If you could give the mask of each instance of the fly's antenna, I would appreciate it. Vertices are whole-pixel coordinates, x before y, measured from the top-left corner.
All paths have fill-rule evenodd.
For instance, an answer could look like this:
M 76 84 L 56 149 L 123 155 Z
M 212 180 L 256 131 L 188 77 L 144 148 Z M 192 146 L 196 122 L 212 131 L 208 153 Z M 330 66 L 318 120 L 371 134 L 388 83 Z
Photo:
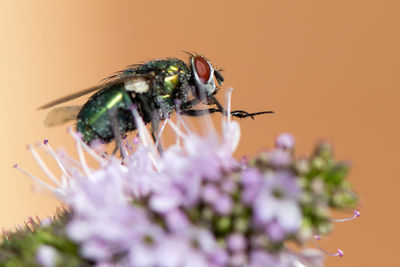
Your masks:
M 191 57 L 195 57 L 195 55 L 196 53 L 185 50 L 182 50 L 180 51 L 190 56 Z

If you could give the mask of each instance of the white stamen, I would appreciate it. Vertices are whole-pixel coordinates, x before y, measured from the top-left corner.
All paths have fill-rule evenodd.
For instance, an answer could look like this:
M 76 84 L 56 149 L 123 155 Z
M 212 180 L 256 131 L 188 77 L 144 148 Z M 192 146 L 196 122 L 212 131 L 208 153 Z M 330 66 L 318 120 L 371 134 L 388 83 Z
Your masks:
M 138 132 L 139 132 L 139 137 L 144 145 L 148 147 L 150 147 L 153 142 L 151 136 L 147 130 L 145 125 L 142 119 L 138 113 L 136 109 L 132 109 L 132 110 L 135 120 Z
M 169 119 L 170 118 L 166 118 L 163 123 L 158 134 L 155 145 L 157 147 L 159 143 L 159 141 L 164 130 L 167 123 Z
M 88 177 L 88 178 L 92 178 L 92 176 L 89 168 L 86 162 L 86 160 L 83 153 L 82 146 L 81 142 L 80 141 L 76 141 L 76 147 L 81 164 L 81 166 L 84 171 Z
M 158 161 L 159 155 L 151 137 L 151 136 L 146 127 L 141 117 L 135 108 L 131 108 L 132 112 L 134 116 L 138 132 L 139 132 L 139 137 L 142 142 L 143 145 L 149 148 L 149 154 L 153 163 L 153 164 L 157 171 L 159 171 Z
M 79 168 L 81 167 L 81 163 L 73 158 L 71 157 L 67 154 L 63 152 L 60 155 L 61 160 L 62 158 L 64 164 L 68 169 L 76 167 Z M 72 166 L 69 166 L 70 165 Z
M 181 137 L 180 139 L 179 135 L 175 135 L 176 139 L 176 142 L 175 142 L 178 147 L 181 145 Z M 177 117 L 177 127 L 180 128 L 181 126 L 181 118 L 178 112 Z
M 52 156 L 56 161 L 60 169 L 64 175 L 68 178 L 70 178 L 70 177 L 64 166 L 60 160 L 59 157 L 54 151 L 48 142 L 46 142 L 44 146 L 42 143 L 37 144 L 41 147 L 41 148 Z M 48 149 L 43 149 L 46 148 Z
M 348 218 L 340 219 L 331 219 L 331 221 L 336 222 L 343 222 L 353 220 L 359 217 L 360 216 L 360 212 L 356 211 L 354 211 L 353 214 L 353 216 Z
M 332 256 L 336 256 L 343 257 L 343 251 L 339 249 L 338 248 L 336 253 L 332 253 L 325 250 L 321 247 L 319 245 L 317 242 L 317 240 L 320 240 L 321 236 L 317 235 L 315 237 L 314 235 L 313 241 L 315 245 L 319 250 L 328 255 Z
M 230 122 L 231 118 L 231 99 L 233 88 L 229 88 L 227 93 L 226 96 L 226 100 L 227 104 L 226 102 L 227 110 L 227 121 Z
M 187 138 L 185 134 L 170 120 L 169 119 L 168 123 L 173 130 L 174 130 L 177 135 L 184 139 L 185 138 Z
M 40 156 L 34 148 L 30 145 L 28 145 L 28 148 L 35 160 L 46 175 L 51 180 L 58 186 L 62 185 L 60 183 L 60 182 L 55 176 L 48 168 L 46 164 L 45 164 Z
M 44 182 L 31 174 L 18 166 L 18 164 L 15 164 L 14 167 L 15 168 L 33 180 L 37 183 L 41 185 L 49 190 L 54 193 L 55 193 L 55 188 L 52 186 Z
M 191 131 L 185 122 L 180 113 L 177 113 L 177 123 L 176 125 L 178 129 L 180 129 L 182 124 L 183 130 L 184 130 L 188 133 L 186 134 L 191 134 Z M 180 146 L 181 138 L 181 136 L 177 135 L 176 136 L 176 145 Z
M 81 145 L 85 151 L 89 153 L 92 157 L 98 161 L 103 164 L 107 162 L 85 143 L 81 140 L 81 138 L 70 128 L 72 127 L 68 127 L 68 131 L 71 135 L 76 141 L 77 142 L 81 143 Z
M 213 125 L 212 119 L 209 112 L 207 112 L 207 115 L 201 117 L 202 125 L 203 132 L 206 134 L 211 134 L 209 135 L 215 134 L 216 131 L 215 130 L 214 123 Z
M 62 175 L 61 176 L 61 184 L 63 188 L 65 188 L 69 185 L 68 184 L 70 177 L 69 177 Z

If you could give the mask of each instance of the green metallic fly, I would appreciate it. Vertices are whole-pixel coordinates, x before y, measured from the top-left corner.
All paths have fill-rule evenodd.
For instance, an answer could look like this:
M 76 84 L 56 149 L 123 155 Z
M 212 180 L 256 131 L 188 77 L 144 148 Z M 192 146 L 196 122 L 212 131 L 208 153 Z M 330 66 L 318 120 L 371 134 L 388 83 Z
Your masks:
M 176 111 L 183 115 L 192 116 L 201 116 L 206 114 L 218 112 L 227 116 L 227 112 L 215 97 L 218 89 L 214 81 L 214 77 L 220 87 L 224 80 L 220 72 L 212 66 L 205 57 L 188 53 L 190 57 L 190 64 L 185 63 L 179 59 L 175 58 L 158 59 L 140 64 L 132 65 L 110 77 L 106 78 L 104 83 L 55 100 L 40 107 L 37 109 L 46 109 L 96 91 L 83 106 L 70 106 L 54 108 L 46 117 L 45 125 L 50 126 L 59 125 L 70 120 L 76 120 L 76 129 L 82 136 L 82 140 L 90 146 L 95 140 L 107 143 L 119 138 L 126 133 L 136 129 L 132 108 L 135 108 L 146 124 L 151 122 L 153 138 L 155 139 L 154 133 L 158 130 L 160 121 L 165 119 L 172 113 Z M 261 114 L 274 113 L 270 111 L 251 113 L 241 110 L 231 111 L 231 115 L 240 118 L 253 117 Z M 211 108 L 201 110 L 193 109 L 198 103 L 204 103 Z

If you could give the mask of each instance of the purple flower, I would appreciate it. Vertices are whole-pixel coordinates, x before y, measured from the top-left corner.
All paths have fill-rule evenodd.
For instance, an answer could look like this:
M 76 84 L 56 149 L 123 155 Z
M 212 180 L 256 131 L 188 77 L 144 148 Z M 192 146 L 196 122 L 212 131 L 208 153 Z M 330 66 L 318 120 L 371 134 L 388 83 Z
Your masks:
M 139 135 L 132 144 L 126 143 L 129 154 L 123 162 L 112 156 L 101 157 L 83 143 L 75 133 L 71 133 L 75 139 L 80 161 L 76 162 L 64 154 L 58 154 L 51 150 L 47 141 L 45 144 L 58 163 L 63 174 L 59 182 L 44 166 L 40 165 L 57 185 L 53 187 L 43 183 L 72 207 L 73 215 L 65 230 L 69 239 L 79 244 L 80 254 L 83 258 L 92 260 L 99 266 L 199 266 L 221 267 L 226 266 L 296 266 L 302 264 L 319 267 L 322 263 L 321 254 L 307 251 L 297 253 L 291 252 L 284 245 L 287 240 L 292 240 L 292 233 L 299 241 L 302 220 L 301 205 L 305 205 L 301 199 L 302 191 L 295 173 L 297 161 L 293 158 L 294 138 L 289 134 L 281 134 L 276 141 L 276 149 L 265 153 L 254 161 L 243 161 L 240 165 L 232 156 L 241 137 L 238 123 L 231 121 L 229 116 L 223 122 L 221 136 L 210 127 L 204 137 L 189 130 L 184 126 L 179 127 L 171 121 L 167 122 L 177 134 L 176 144 L 164 149 L 164 153 L 159 154 L 150 134 L 136 113 L 135 117 Z M 43 246 L 37 252 L 37 262 L 45 266 L 53 266 L 56 258 L 56 251 L 51 247 Z M 83 150 L 99 161 L 101 167 L 97 170 L 91 169 L 86 163 Z M 269 250 L 272 244 L 280 242 L 284 246 L 280 249 Z M 318 184 L 314 182 L 312 189 L 316 192 L 321 191 Z
M 256 250 L 251 252 L 250 257 L 250 262 L 249 266 L 252 267 L 264 267 L 268 266 L 281 267 L 279 260 L 279 258 L 263 250 Z
M 265 182 L 262 187 L 253 204 L 255 225 L 259 227 L 264 227 L 274 240 L 279 241 L 284 237 L 281 232 L 285 233 L 290 233 L 299 229 L 302 219 L 298 200 L 300 192 L 300 189 L 295 180 L 289 173 L 280 171 L 267 173 L 265 176 Z
M 227 239 L 227 245 L 230 250 L 235 252 L 245 250 L 247 245 L 247 241 L 245 237 L 242 234 L 238 233 L 234 233 L 230 235 L 229 235 Z
M 246 253 L 242 252 L 236 252 L 231 255 L 229 261 L 230 265 L 229 266 L 239 267 L 242 266 L 246 266 L 248 261 Z
M 232 177 L 228 177 L 224 179 L 223 179 L 221 183 L 221 189 L 226 193 L 230 194 L 234 192 L 237 188 L 237 184 L 236 181 L 234 181 Z
M 164 216 L 165 220 L 169 230 L 173 232 L 180 232 L 184 231 L 189 228 L 190 224 L 189 220 L 184 212 L 178 209 L 177 209 L 167 212 Z
M 290 165 L 292 162 L 292 156 L 289 151 L 279 148 L 278 148 L 268 152 L 268 158 L 271 164 L 277 167 L 284 167 Z
M 225 194 L 221 194 L 220 196 L 213 205 L 214 208 L 216 212 L 222 215 L 226 215 L 230 213 L 232 211 L 233 207 L 233 202 L 230 196 L 229 196 Z
M 219 157 L 217 152 L 219 147 L 217 136 L 200 137 L 195 135 L 189 135 L 184 144 L 185 146 L 186 156 L 190 158 L 190 159 L 193 164 L 191 164 L 192 170 L 196 172 L 196 174 L 211 180 L 219 178 L 222 170 Z
M 249 267 L 262 267 L 267 266 L 282 267 L 286 267 L 303 266 L 299 260 L 298 255 L 294 253 L 285 251 L 278 253 L 269 253 L 265 251 L 261 250 L 256 250 L 250 253 L 250 262 Z M 312 267 L 318 267 L 313 265 L 305 265 Z
M 254 168 L 248 168 L 242 172 L 241 183 L 243 184 L 242 201 L 249 204 L 253 203 L 259 192 L 260 188 L 263 184 L 264 183 L 262 174 L 256 169 Z
M 271 221 L 266 225 L 266 230 L 268 235 L 271 239 L 273 241 L 278 242 L 283 240 L 286 234 L 286 233 L 283 227 L 278 223 L 277 219 L 275 219 Z
M 324 263 L 324 256 L 321 252 L 320 250 L 312 249 L 304 249 L 297 255 L 298 259 L 298 263 L 299 262 L 305 266 L 320 267 L 324 266 L 323 261 Z
M 40 265 L 44 267 L 51 267 L 56 266 L 58 254 L 57 250 L 51 246 L 45 245 L 43 245 L 39 247 L 36 253 L 36 262 Z
M 156 250 L 153 250 L 155 260 L 158 266 L 169 266 L 173 267 L 176 266 L 180 266 L 184 264 L 190 260 L 190 258 L 194 253 L 191 248 L 186 238 L 178 236 L 174 236 L 167 238 L 163 239 L 158 246 Z
M 153 163 L 149 155 L 149 149 L 141 145 L 139 145 L 134 153 L 130 156 L 126 174 L 127 183 L 127 187 L 129 187 L 133 197 L 137 198 L 149 195 L 151 192 L 157 188 L 162 187 L 165 183 L 160 175 L 156 171 L 154 168 Z
M 284 149 L 289 150 L 293 149 L 295 144 L 294 138 L 291 134 L 287 133 L 283 133 L 278 136 L 276 140 L 276 147 Z
M 178 188 L 174 186 L 168 185 L 167 187 L 162 190 L 157 191 L 151 196 L 150 201 L 150 208 L 155 211 L 157 212 L 164 213 L 174 210 L 179 207 L 183 205 L 185 196 L 183 194 Z
M 202 187 L 202 199 L 207 203 L 212 204 L 217 202 L 219 198 L 221 193 L 218 188 L 215 184 L 208 183 Z

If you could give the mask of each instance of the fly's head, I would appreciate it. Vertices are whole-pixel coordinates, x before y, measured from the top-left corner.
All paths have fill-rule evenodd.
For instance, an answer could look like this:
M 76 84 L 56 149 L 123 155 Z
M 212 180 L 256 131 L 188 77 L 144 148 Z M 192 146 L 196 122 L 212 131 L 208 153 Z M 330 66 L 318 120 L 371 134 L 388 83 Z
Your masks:
M 199 55 L 191 55 L 191 65 L 192 77 L 194 84 L 195 90 L 195 94 L 199 97 L 203 99 L 216 93 L 216 86 L 214 78 L 217 80 L 218 85 L 222 85 L 224 78 L 218 70 L 214 69 L 212 65 L 207 61 L 207 59 Z

